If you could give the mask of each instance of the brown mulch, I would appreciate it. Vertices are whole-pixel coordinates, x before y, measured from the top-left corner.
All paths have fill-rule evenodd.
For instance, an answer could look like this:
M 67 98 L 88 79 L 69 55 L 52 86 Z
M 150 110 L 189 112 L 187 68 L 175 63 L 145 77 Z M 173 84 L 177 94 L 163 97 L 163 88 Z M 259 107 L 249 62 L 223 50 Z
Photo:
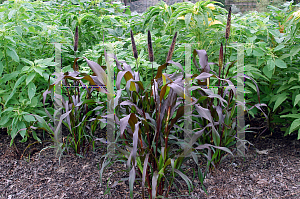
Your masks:
M 46 142 L 43 147 L 41 144 L 35 144 L 25 151 L 24 155 L 20 160 L 21 154 L 28 144 L 35 141 L 31 139 L 26 143 L 20 143 L 17 138 L 15 141 L 19 154 L 16 151 L 15 147 L 9 147 L 10 142 L 10 138 L 4 130 L 0 128 L 1 132 L 0 151 L 0 198 L 90 198 L 113 198 L 117 199 L 122 198 L 129 198 L 129 188 L 128 181 L 121 182 L 110 190 L 111 195 L 104 195 L 107 184 L 111 185 L 116 181 L 129 176 L 124 172 L 118 172 L 109 179 L 114 172 L 122 170 L 119 168 L 125 168 L 123 164 L 119 163 L 105 170 L 103 177 L 103 186 L 100 186 L 98 165 L 101 160 L 101 155 L 106 153 L 106 148 L 100 142 L 96 143 L 96 150 L 88 153 L 87 157 L 83 158 L 72 155 L 64 156 L 60 161 L 55 155 L 54 149 L 47 149 L 38 154 L 42 148 L 52 144 Z M 255 147 L 251 146 L 247 152 L 245 159 L 241 157 L 229 157 L 221 164 L 219 168 L 208 175 L 204 182 L 208 195 L 208 197 L 201 188 L 197 175 L 193 180 L 193 173 L 190 169 L 187 174 L 193 182 L 195 187 L 190 196 L 180 196 L 176 193 L 183 195 L 188 194 L 188 189 L 184 181 L 179 176 L 175 182 L 180 190 L 169 194 L 170 198 L 215 198 L 219 199 L 224 198 L 300 198 L 300 142 L 295 140 L 295 136 L 283 137 L 283 132 L 278 131 L 272 133 L 272 136 L 266 137 L 271 133 L 266 131 L 258 138 L 254 138 L 254 133 L 247 133 L 246 138 L 252 143 L 256 142 Z M 134 187 L 134 198 L 141 198 L 141 186 L 135 182 Z M 195 162 L 189 162 L 188 164 L 196 169 Z M 98 132 L 97 136 L 102 137 L 104 136 L 103 132 Z M 254 119 L 254 123 L 262 124 L 258 119 Z M 32 153 L 29 160 L 28 152 Z M 181 182 L 184 187 L 179 187 Z

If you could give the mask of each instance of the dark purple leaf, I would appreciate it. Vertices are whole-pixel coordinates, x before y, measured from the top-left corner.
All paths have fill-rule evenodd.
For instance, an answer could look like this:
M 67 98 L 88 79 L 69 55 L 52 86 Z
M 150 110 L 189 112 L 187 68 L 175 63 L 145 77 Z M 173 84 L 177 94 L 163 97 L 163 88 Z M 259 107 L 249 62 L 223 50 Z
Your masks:
M 98 79 L 102 84 L 107 85 L 107 76 L 105 72 L 101 66 L 97 63 L 89 60 L 87 58 L 83 57 L 86 61 L 89 66 L 96 75 L 98 78 Z
M 133 79 L 132 73 L 128 71 L 120 71 L 117 76 L 116 85 L 116 87 L 119 91 L 120 87 L 121 81 L 124 75 L 126 81 L 130 81 L 128 80 Z
M 167 63 L 173 64 L 179 68 L 183 73 L 184 71 L 182 65 L 180 63 L 172 61 L 173 60 L 169 60 Z

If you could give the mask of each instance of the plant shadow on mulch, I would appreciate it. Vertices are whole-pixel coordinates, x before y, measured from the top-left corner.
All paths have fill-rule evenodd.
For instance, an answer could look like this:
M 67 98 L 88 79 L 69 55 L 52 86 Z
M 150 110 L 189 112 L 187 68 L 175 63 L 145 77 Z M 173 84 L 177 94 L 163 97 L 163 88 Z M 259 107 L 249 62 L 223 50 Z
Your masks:
M 128 174 L 124 172 L 119 172 L 110 177 L 115 172 L 125 168 L 123 164 L 119 163 L 112 166 L 103 172 L 103 186 L 100 185 L 99 174 L 99 164 L 101 160 L 101 156 L 106 153 L 106 147 L 98 141 L 95 145 L 95 151 L 90 150 L 86 157 L 82 158 L 72 155 L 67 155 L 61 158 L 60 163 L 53 149 L 47 149 L 39 153 L 44 148 L 52 143 L 34 144 L 26 150 L 22 158 L 21 157 L 23 152 L 29 143 L 36 142 L 32 138 L 26 143 L 19 143 L 20 137 L 15 138 L 16 149 L 14 146 L 9 147 L 11 138 L 7 134 L 5 130 L 0 128 L 1 132 L 0 153 L 0 194 L 1 198 L 113 198 L 129 198 L 129 188 L 128 181 L 122 182 L 118 184 L 110 190 L 111 195 L 104 195 L 107 183 L 110 185 L 122 178 L 128 177 Z M 255 138 L 263 129 L 256 130 L 257 134 L 246 132 L 246 139 L 255 145 L 249 146 L 245 158 L 241 157 L 228 157 L 221 163 L 220 167 L 207 176 L 204 183 L 208 193 L 208 197 L 201 188 L 197 175 L 193 180 L 193 173 L 190 169 L 187 173 L 195 187 L 190 196 L 180 196 L 176 193 L 183 195 L 188 195 L 188 189 L 184 180 L 179 177 L 175 183 L 178 187 L 180 191 L 172 188 L 169 198 L 260 198 L 300 198 L 300 142 L 296 140 L 296 135 L 284 137 L 278 126 L 272 134 L 267 131 L 260 136 Z M 264 120 L 259 118 L 255 118 L 250 120 L 246 120 L 246 124 L 250 123 L 251 127 L 258 127 L 264 125 Z M 134 198 L 141 198 L 141 186 L 135 182 L 134 187 Z M 43 140 L 49 140 L 49 136 L 45 132 L 45 137 L 41 132 L 37 135 Z M 105 137 L 105 131 L 101 130 L 96 133 L 96 137 Z M 192 161 L 188 161 L 184 166 L 190 166 L 196 169 L 196 164 Z M 201 165 L 206 165 L 205 161 L 200 162 Z

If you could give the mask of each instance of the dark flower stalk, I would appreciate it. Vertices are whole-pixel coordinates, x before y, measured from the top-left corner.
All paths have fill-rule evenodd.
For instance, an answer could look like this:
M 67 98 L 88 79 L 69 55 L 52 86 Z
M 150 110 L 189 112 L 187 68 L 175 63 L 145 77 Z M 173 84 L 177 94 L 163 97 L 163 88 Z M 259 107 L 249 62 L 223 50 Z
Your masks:
M 175 32 L 175 34 L 173 38 L 172 43 L 170 47 L 166 61 L 167 65 L 168 67 L 168 63 L 167 62 L 171 60 L 172 58 L 172 57 L 174 50 L 177 36 L 177 32 Z
M 148 31 L 148 46 L 149 58 L 150 62 L 153 62 L 154 61 L 153 50 L 152 45 L 151 34 L 149 30 Z
M 221 70 L 223 66 L 223 45 L 221 42 L 221 45 L 219 53 L 219 78 L 221 75 Z M 220 79 L 219 81 L 219 86 L 220 84 Z
M 79 39 L 78 32 L 78 26 L 76 26 L 75 34 L 74 39 L 74 51 L 76 52 L 78 48 L 78 37 Z
M 226 59 L 225 61 L 226 52 L 226 48 L 228 40 L 230 35 L 231 19 L 231 8 L 230 6 L 228 13 L 227 23 L 226 28 L 225 39 L 226 37 L 225 50 L 223 62 L 224 61 L 225 63 Z M 224 78 L 224 68 L 223 66 L 222 78 Z
M 229 37 L 230 33 L 231 19 L 231 6 L 229 9 L 228 15 L 226 29 L 226 33 L 225 35 L 226 41 Z
M 152 76 L 153 86 L 154 84 L 154 78 L 153 63 L 154 59 L 153 52 L 152 44 L 151 35 L 150 31 L 148 29 L 148 47 L 149 59 L 152 64 Z M 155 87 L 154 89 L 154 94 L 155 92 Z M 155 99 L 155 94 L 154 97 Z M 156 102 L 156 99 L 155 100 Z
M 134 57 L 136 60 L 136 66 L 138 69 L 138 63 L 137 58 L 138 60 L 138 55 L 136 46 L 133 34 L 132 29 L 130 32 L 131 36 L 131 40 L 133 53 Z
M 132 30 L 130 31 L 131 37 L 132 46 L 134 58 L 137 60 L 138 59 L 138 55 L 135 42 Z
M 79 37 L 78 32 L 78 26 L 76 26 L 74 38 L 74 54 L 76 58 L 76 52 L 78 48 L 78 41 Z M 79 70 L 77 60 L 75 63 L 75 71 L 78 71 Z

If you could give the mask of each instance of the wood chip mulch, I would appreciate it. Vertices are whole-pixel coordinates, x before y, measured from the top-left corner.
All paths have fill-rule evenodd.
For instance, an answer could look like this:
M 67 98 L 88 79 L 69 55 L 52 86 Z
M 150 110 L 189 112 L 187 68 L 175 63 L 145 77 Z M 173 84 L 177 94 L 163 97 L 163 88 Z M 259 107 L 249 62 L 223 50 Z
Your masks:
M 122 172 L 114 173 L 125 168 L 123 164 L 119 163 L 105 170 L 103 177 L 103 186 L 100 186 L 98 165 L 101 160 L 101 155 L 107 151 L 100 143 L 96 143 L 96 150 L 88 153 L 87 158 L 82 158 L 72 155 L 61 158 L 60 165 L 53 149 L 48 149 L 41 152 L 39 157 L 40 150 L 46 146 L 34 145 L 28 149 L 22 159 L 14 147 L 9 147 L 10 138 L 2 128 L 0 146 L 0 197 L 9 199 L 16 198 L 74 198 L 78 199 L 107 198 L 121 199 L 129 198 L 129 186 L 128 181 L 118 183 L 115 187 L 110 190 L 111 195 L 104 195 L 106 188 L 106 184 L 111 185 L 116 181 L 128 177 L 128 173 Z M 246 138 L 252 143 L 256 142 L 255 146 L 250 146 L 245 158 L 239 157 L 229 157 L 222 162 L 219 168 L 208 175 L 204 182 L 208 195 L 208 197 L 201 188 L 197 174 L 193 180 L 193 173 L 190 169 L 187 173 L 195 186 L 193 192 L 188 196 L 188 189 L 184 180 L 179 177 L 175 183 L 181 191 L 178 191 L 173 187 L 174 193 L 169 193 L 169 198 L 214 198 L 219 199 L 224 198 L 247 198 L 252 199 L 265 198 L 300 198 L 300 142 L 293 137 L 283 137 L 281 132 L 265 138 L 262 137 L 254 139 L 251 133 L 246 133 Z M 134 187 L 134 198 L 141 198 L 141 186 L 135 182 Z M 26 143 L 20 143 L 16 138 L 15 142 L 18 150 L 22 152 L 33 139 Z M 184 165 L 196 168 L 195 162 L 191 161 Z M 29 160 L 28 152 L 32 153 Z M 200 164 L 206 164 L 204 161 Z

